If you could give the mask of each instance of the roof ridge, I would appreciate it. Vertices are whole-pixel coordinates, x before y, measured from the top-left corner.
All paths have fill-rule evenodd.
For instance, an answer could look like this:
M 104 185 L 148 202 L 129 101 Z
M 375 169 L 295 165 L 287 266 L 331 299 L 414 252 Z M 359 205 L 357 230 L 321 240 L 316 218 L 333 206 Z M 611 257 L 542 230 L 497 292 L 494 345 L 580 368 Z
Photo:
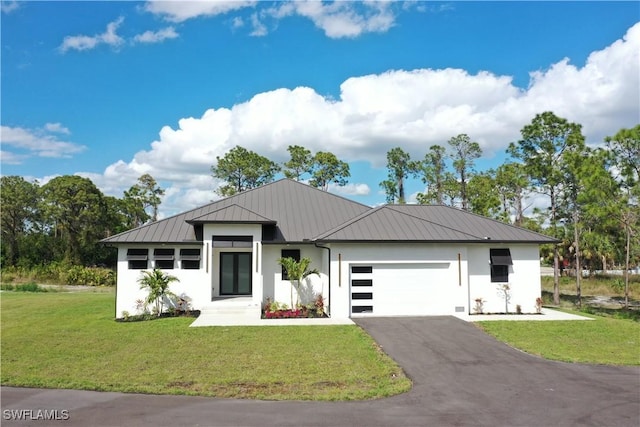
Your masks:
M 538 235 L 547 238 L 555 239 L 554 237 L 550 236 L 522 227 L 518 226 L 485 216 L 477 214 L 473 212 L 460 209 L 455 207 L 442 204 L 443 205 L 435 205 L 440 206 L 460 212 L 466 213 L 501 225 L 502 226 L 507 226 L 514 229 L 524 231 Z M 411 205 L 414 206 L 421 206 L 419 205 Z M 431 206 L 430 204 L 426 206 Z
M 195 221 L 199 218 L 201 218 L 230 208 L 235 206 L 236 207 L 240 209 L 248 212 L 259 217 L 269 221 L 276 221 L 274 220 L 266 217 L 236 203 L 231 203 L 231 204 L 221 207 L 221 208 L 210 211 L 204 214 L 190 219 L 189 221 Z
M 282 178 L 269 184 L 274 184 L 283 181 L 288 181 L 297 184 L 302 185 L 311 189 L 333 197 L 341 199 L 348 202 L 372 209 L 372 207 L 363 203 L 358 202 L 348 198 L 344 196 L 320 189 L 309 184 L 292 179 L 288 178 Z
M 181 212 L 159 220 L 150 222 L 134 228 L 127 230 L 121 232 L 114 235 L 100 240 L 101 242 L 106 241 L 131 232 L 143 229 L 150 226 L 176 218 L 181 216 L 185 216 L 185 222 L 189 221 L 192 218 L 188 218 L 188 214 L 200 209 L 204 209 L 206 207 L 211 206 L 236 196 L 242 193 L 238 193 L 231 196 L 224 197 L 220 199 L 211 201 L 211 202 L 201 205 L 195 207 L 191 209 Z M 213 210 L 208 213 L 214 212 L 217 210 Z M 202 216 L 207 214 L 203 214 Z
M 331 229 L 327 230 L 322 233 L 314 237 L 310 240 L 320 240 L 324 238 L 328 235 L 333 234 L 374 213 L 382 209 L 387 205 L 383 205 L 373 208 L 370 207 L 370 210 L 364 212 Z
M 408 216 L 419 220 L 423 222 L 429 223 L 444 228 L 463 234 L 482 240 L 483 240 L 483 236 L 478 236 L 461 230 L 445 225 L 441 224 L 437 222 L 422 218 L 409 213 L 403 212 L 393 208 L 399 206 L 420 206 L 427 207 L 431 205 L 385 205 L 385 206 L 397 213 Z

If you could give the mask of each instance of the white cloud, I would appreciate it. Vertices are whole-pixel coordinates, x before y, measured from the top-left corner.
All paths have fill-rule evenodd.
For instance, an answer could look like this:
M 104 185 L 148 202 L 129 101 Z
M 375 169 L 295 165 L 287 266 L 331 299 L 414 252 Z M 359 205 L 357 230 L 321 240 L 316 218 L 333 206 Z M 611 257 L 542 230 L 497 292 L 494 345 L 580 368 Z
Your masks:
M 473 75 L 458 69 L 393 70 L 380 74 L 349 78 L 343 82 L 337 99 L 324 97 L 311 88 L 279 89 L 259 94 L 230 108 L 209 109 L 201 117 L 180 119 L 175 129 L 165 125 L 148 150 L 140 151 L 129 161 L 119 161 L 105 169 L 102 180 L 129 188 L 142 173 L 150 173 L 159 181 L 171 183 L 172 192 L 163 205 L 163 209 L 181 211 L 212 199 L 216 185 L 210 174 L 210 166 L 233 146 L 240 145 L 279 162 L 287 161 L 287 145 L 302 145 L 313 151 L 331 151 L 344 161 L 367 161 L 378 167 L 384 167 L 386 151 L 398 145 L 415 156 L 422 156 L 432 144 L 444 144 L 453 136 L 464 133 L 480 143 L 487 158 L 505 150 L 509 143 L 519 139 L 521 128 L 532 120 L 535 114 L 550 110 L 567 119 L 582 124 L 588 143 L 597 144 L 606 136 L 637 124 L 640 113 L 638 95 L 640 88 L 640 23 L 629 29 L 624 37 L 602 50 L 592 53 L 583 67 L 571 65 L 567 59 L 553 64 L 547 70 L 533 71 L 529 87 L 525 89 L 514 86 L 511 77 L 482 72 Z M 363 194 L 370 190 L 356 184 L 341 190 L 346 194 Z M 354 182 L 364 182 L 364 177 L 352 176 Z
M 250 34 L 252 36 L 258 36 L 258 37 L 267 35 L 268 31 L 266 26 L 262 23 L 258 17 L 257 13 L 253 13 L 251 17 L 251 21 L 253 30 Z
M 45 130 L 55 133 L 60 133 L 64 134 L 69 135 L 70 133 L 69 129 L 63 126 L 59 123 L 46 123 L 45 126 Z
M 342 1 L 327 3 L 316 1 L 297 1 L 283 3 L 277 8 L 270 10 L 273 17 L 281 18 L 292 15 L 297 15 L 310 19 L 316 26 L 324 31 L 326 36 L 332 38 L 355 37 L 364 33 L 377 32 L 386 32 L 392 27 L 396 19 L 391 9 L 391 3 L 382 1 L 370 1 L 361 3 Z
M 135 35 L 132 42 L 141 43 L 158 43 L 168 39 L 173 39 L 178 37 L 180 35 L 175 31 L 174 27 L 170 26 L 157 31 L 147 31 L 141 34 Z
M 116 48 L 124 43 L 124 39 L 116 34 L 117 29 L 124 21 L 124 17 L 120 17 L 112 22 L 108 23 L 107 27 L 104 33 L 92 36 L 81 35 L 71 36 L 66 36 L 63 41 L 63 43 L 59 46 L 59 50 L 64 53 L 70 50 L 77 50 L 79 51 L 90 50 L 101 44 L 106 44 L 115 48 Z
M 264 20 L 268 18 L 279 20 L 291 16 L 300 16 L 310 20 L 330 38 L 356 37 L 364 33 L 379 32 L 386 32 L 394 25 L 395 16 L 391 9 L 393 2 L 385 1 L 366 1 L 362 2 L 336 1 L 329 3 L 313 0 L 279 2 L 277 6 L 263 7 L 251 15 L 252 30 L 250 36 L 264 36 L 269 32 Z M 144 10 L 153 14 L 163 16 L 167 21 L 180 23 L 198 17 L 211 17 L 243 9 L 256 7 L 261 2 L 236 0 L 238 1 L 200 1 L 196 2 L 160 1 L 149 1 L 145 3 Z M 234 17 L 232 21 L 232 28 L 236 29 L 242 26 L 245 22 L 239 17 Z
M 20 3 L 19 2 L 15 0 L 11 1 L 4 1 L 4 0 L 0 2 L 0 9 L 2 13 L 9 14 L 13 12 L 19 8 L 20 7 Z
M 244 26 L 244 22 L 242 18 L 240 17 L 234 17 L 232 20 L 232 28 L 235 29 L 240 28 Z
M 0 126 L 0 142 L 4 148 L 2 154 L 2 162 L 9 164 L 19 164 L 27 158 L 33 156 L 53 158 L 66 158 L 70 157 L 74 154 L 84 151 L 87 147 L 70 142 L 58 140 L 56 136 L 50 134 L 50 132 L 63 133 L 68 133 L 68 130 L 58 123 L 45 125 L 45 129 L 27 129 L 16 127 Z M 14 150 L 8 151 L 6 146 L 14 148 Z M 15 152 L 15 149 L 22 151 L 19 153 Z
M 227 13 L 236 10 L 254 6 L 258 2 L 254 1 L 244 1 L 238 0 L 224 1 L 220 0 L 212 1 L 167 1 L 161 0 L 159 1 L 149 1 L 145 3 L 144 10 L 150 13 L 163 16 L 167 20 L 173 22 L 183 22 L 189 19 L 205 16 L 214 16 Z
M 0 161 L 2 164 L 13 165 L 18 165 L 23 163 L 29 156 L 24 155 L 20 155 L 15 153 L 2 150 L 0 150 Z
M 329 184 L 329 191 L 332 193 L 338 194 L 346 196 L 365 196 L 370 194 L 372 189 L 366 184 L 349 183 L 344 186 L 339 186 L 335 184 Z

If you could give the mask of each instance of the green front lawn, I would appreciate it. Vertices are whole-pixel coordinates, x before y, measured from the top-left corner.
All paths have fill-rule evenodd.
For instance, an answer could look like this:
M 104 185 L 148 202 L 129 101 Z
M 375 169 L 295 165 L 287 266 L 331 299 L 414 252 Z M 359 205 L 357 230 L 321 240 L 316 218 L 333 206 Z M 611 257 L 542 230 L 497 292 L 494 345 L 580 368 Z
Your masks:
M 580 315 L 594 318 L 594 320 L 576 321 L 501 321 L 481 322 L 477 323 L 483 330 L 511 346 L 532 354 L 538 355 L 548 359 L 570 362 L 577 362 L 597 364 L 626 365 L 640 365 L 640 323 L 632 320 L 609 318 L 598 316 L 589 316 L 579 312 L 573 312 Z
M 241 398 L 343 400 L 378 398 L 401 393 L 410 389 L 411 382 L 391 359 L 380 351 L 373 340 L 357 326 L 317 326 L 221 327 L 188 328 L 194 318 L 166 318 L 143 322 L 120 323 L 114 321 L 114 293 L 60 293 L 26 294 L 3 292 L 1 299 L 1 337 L 2 385 L 168 394 L 183 394 Z

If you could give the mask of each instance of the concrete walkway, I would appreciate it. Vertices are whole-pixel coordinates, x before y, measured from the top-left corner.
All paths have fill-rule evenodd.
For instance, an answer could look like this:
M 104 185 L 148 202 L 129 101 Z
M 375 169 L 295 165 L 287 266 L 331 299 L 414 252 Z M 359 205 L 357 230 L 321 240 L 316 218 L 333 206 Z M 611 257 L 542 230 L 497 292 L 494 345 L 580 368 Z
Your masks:
M 355 323 L 350 319 L 318 318 L 304 318 L 282 319 L 272 319 L 250 318 L 242 316 L 204 316 L 200 315 L 189 327 L 216 326 L 286 326 L 323 325 L 352 325 Z
M 493 321 L 503 321 L 507 320 L 512 321 L 555 321 L 578 320 L 594 320 L 588 317 L 567 313 L 561 311 L 544 308 L 542 310 L 542 314 L 500 314 L 490 315 L 492 314 L 482 315 L 456 314 L 455 317 L 470 322 Z
M 296 326 L 319 325 L 354 325 L 353 319 L 337 318 L 307 318 L 285 319 L 262 319 L 255 316 L 251 317 L 242 315 L 231 316 L 227 315 L 210 315 L 205 313 L 197 318 L 190 326 L 192 327 L 215 326 Z M 512 314 L 506 315 L 502 314 L 488 315 L 471 315 L 464 313 L 460 313 L 454 314 L 456 318 L 469 322 L 494 321 L 542 321 L 575 320 L 594 320 L 588 317 L 561 312 L 561 311 L 543 308 L 541 314 Z M 404 316 L 393 316 L 396 318 L 400 318 Z M 365 315 L 361 318 L 368 318 Z M 424 317 L 428 319 L 429 315 Z

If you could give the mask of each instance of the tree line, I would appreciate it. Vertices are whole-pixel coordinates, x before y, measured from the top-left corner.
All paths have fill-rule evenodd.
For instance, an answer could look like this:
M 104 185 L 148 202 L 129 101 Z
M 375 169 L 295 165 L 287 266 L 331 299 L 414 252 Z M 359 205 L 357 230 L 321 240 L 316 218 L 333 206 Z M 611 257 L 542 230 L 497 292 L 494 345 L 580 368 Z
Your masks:
M 585 268 L 592 270 L 607 270 L 616 265 L 628 269 L 639 264 L 640 244 L 638 237 L 640 212 L 638 204 L 640 197 L 640 124 L 605 138 L 597 149 L 586 146 L 581 125 L 557 116 L 551 111 L 535 115 L 532 121 L 521 129 L 521 138 L 507 148 L 508 159 L 497 168 L 479 172 L 475 171 L 475 161 L 482 156 L 481 146 L 466 134 L 460 134 L 449 139 L 446 146 L 432 145 L 422 159 L 414 159 L 399 146 L 387 151 L 387 179 L 380 183 L 388 203 L 406 203 L 405 187 L 408 179 L 419 179 L 426 189 L 416 195 L 416 203 L 448 205 L 547 234 L 563 242 L 543 248 L 543 256 L 553 262 L 555 272 L 554 283 L 554 302 L 559 303 L 559 272 L 561 267 L 571 267 L 578 272 Z M 301 146 L 288 146 L 290 159 L 281 165 L 241 147 L 234 148 L 211 168 L 213 176 L 226 183 L 220 189 L 220 195 L 230 195 L 273 181 L 277 172 L 282 171 L 286 177 L 299 180 L 306 177 L 310 185 L 326 190 L 329 184 L 346 185 L 349 174 L 348 165 L 331 153 L 320 152 L 314 155 Z M 537 195 L 547 196 L 549 205 L 547 209 L 533 208 L 530 215 L 525 215 Z M 576 274 L 578 302 L 580 300 L 580 274 Z M 628 276 L 625 280 L 628 295 Z
M 638 265 L 640 254 L 639 230 L 640 170 L 640 124 L 605 138 L 597 149 L 586 146 L 581 125 L 544 111 L 521 129 L 521 139 L 510 144 L 507 150 L 509 157 L 499 168 L 478 172 L 474 163 L 482 154 L 481 146 L 465 133 L 449 138 L 446 145 L 432 145 L 422 158 L 414 159 L 399 146 L 387 151 L 387 179 L 380 183 L 388 203 L 406 203 L 405 187 L 408 180 L 420 180 L 425 190 L 416 195 L 416 203 L 449 205 L 550 235 L 563 243 L 543 248 L 542 255 L 553 262 L 556 270 L 554 299 L 559 300 L 557 273 L 567 260 L 574 269 L 608 269 L 615 265 L 629 267 Z M 60 261 L 88 265 L 113 263 L 114 252 L 97 244 L 100 239 L 156 220 L 163 190 L 151 175 L 145 174 L 120 198 L 105 196 L 89 179 L 76 176 L 60 176 L 43 185 L 28 182 L 19 176 L 3 176 L 0 187 L 2 227 L 1 257 L 3 265 L 31 265 Z M 221 196 L 228 196 L 263 185 L 274 180 L 279 172 L 289 179 L 302 180 L 327 192 L 330 185 L 345 186 L 350 176 L 349 165 L 330 152 L 313 153 L 301 145 L 288 146 L 289 159 L 281 164 L 237 145 L 214 163 L 210 170 L 213 178 L 221 182 L 216 191 Z M 532 199 L 537 195 L 545 195 L 550 203 L 547 209 L 533 208 L 527 216 Z
M 28 268 L 55 262 L 77 265 L 114 265 L 116 252 L 97 243 L 100 239 L 157 220 L 158 210 L 164 191 L 150 174 L 145 174 L 120 198 L 104 195 L 90 179 L 74 175 L 67 175 L 54 178 L 42 186 L 37 182 L 29 182 L 19 176 L 3 176 L 0 181 L 1 224 L 2 228 L 1 255 L 2 266 L 18 266 Z
M 305 147 L 294 145 L 287 148 L 291 159 L 281 165 L 263 156 L 239 146 L 234 147 L 222 157 L 217 156 L 215 165 L 211 167 L 212 176 L 224 183 L 215 191 L 222 196 L 230 196 L 246 190 L 258 187 L 274 180 L 277 173 L 282 172 L 286 178 L 297 180 L 308 178 L 309 185 L 328 191 L 330 183 L 342 186 L 346 185 L 350 176 L 349 164 L 340 160 L 331 152 L 320 152 L 313 154 Z

